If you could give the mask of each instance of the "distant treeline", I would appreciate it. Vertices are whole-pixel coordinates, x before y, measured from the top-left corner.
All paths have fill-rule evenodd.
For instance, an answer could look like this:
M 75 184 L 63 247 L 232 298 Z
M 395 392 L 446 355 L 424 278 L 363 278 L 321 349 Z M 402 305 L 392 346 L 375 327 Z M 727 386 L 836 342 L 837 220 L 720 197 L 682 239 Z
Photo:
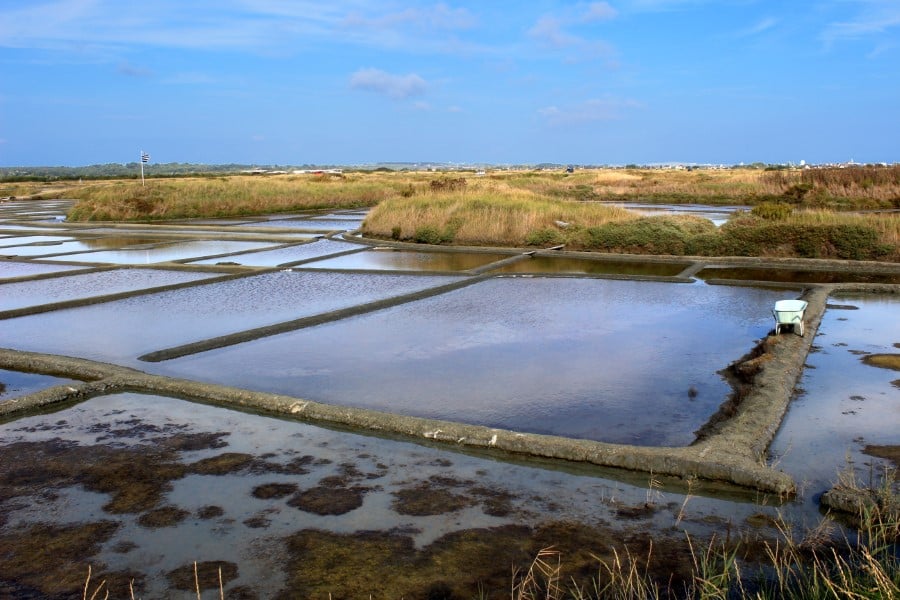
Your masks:
M 0 167 L 0 181 L 10 182 L 21 181 L 46 181 L 59 180 L 140 178 L 141 164 L 137 162 L 129 163 L 111 163 L 77 167 L 55 166 L 20 167 Z M 262 169 L 269 171 L 288 171 L 296 169 L 312 169 L 331 168 L 318 165 L 287 166 L 271 165 L 220 164 L 214 165 L 191 163 L 145 163 L 144 172 L 146 177 L 216 176 Z

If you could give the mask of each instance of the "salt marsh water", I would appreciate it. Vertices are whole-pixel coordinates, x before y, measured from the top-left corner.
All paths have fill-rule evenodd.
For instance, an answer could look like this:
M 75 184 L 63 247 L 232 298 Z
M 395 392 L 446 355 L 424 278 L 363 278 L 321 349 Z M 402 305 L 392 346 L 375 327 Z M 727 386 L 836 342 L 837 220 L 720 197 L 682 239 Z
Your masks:
M 325 239 L 310 243 L 300 244 L 278 249 L 238 254 L 222 258 L 218 258 L 195 261 L 189 261 L 193 264 L 219 264 L 224 262 L 252 266 L 275 266 L 293 263 L 327 256 L 344 252 L 361 250 L 359 245 Z
M 279 271 L 206 285 L 137 296 L 117 301 L 6 320 L 0 330 L 0 346 L 86 357 L 111 362 L 134 364 L 137 356 L 172 346 L 348 307 L 401 294 L 427 289 L 454 280 L 447 277 L 417 277 L 413 276 L 283 272 Z
M 825 490 L 835 481 L 839 469 L 851 467 L 863 483 L 868 483 L 872 475 L 882 471 L 885 462 L 862 453 L 866 445 L 897 445 L 900 438 L 900 372 L 868 365 L 862 360 L 867 354 L 900 353 L 900 296 L 869 294 L 864 295 L 836 295 L 831 298 L 801 380 L 797 395 L 773 444 L 772 451 L 783 468 L 810 487 L 811 495 Z M 882 465 L 873 470 L 871 465 Z
M 497 253 L 428 252 L 386 250 L 377 249 L 319 261 L 305 265 L 304 268 L 351 270 L 393 270 L 416 271 L 463 271 L 486 265 L 492 262 L 508 258 L 514 255 Z
M 559 541 L 568 561 L 577 559 L 589 536 L 607 541 L 647 527 L 661 531 L 674 524 L 697 535 L 726 520 L 736 529 L 746 529 L 766 509 L 749 502 L 695 498 L 657 488 L 650 495 L 641 483 L 607 478 L 598 469 L 557 470 L 541 464 L 516 464 L 369 436 L 359 435 L 155 396 L 126 393 L 101 397 L 51 414 L 27 417 L 0 425 L 0 481 L 7 493 L 0 497 L 0 548 L 16 543 L 19 555 L 0 553 L 0 584 L 25 580 L 36 589 L 81 592 L 87 564 L 93 564 L 96 581 L 106 579 L 114 597 L 128 597 L 128 581 L 134 582 L 136 597 L 193 597 L 193 562 L 221 561 L 227 597 L 272 597 L 298 588 L 291 580 L 295 559 L 312 566 L 313 556 L 344 551 L 368 564 L 382 554 L 366 540 L 395 539 L 403 543 L 387 555 L 388 561 L 419 565 L 414 569 L 372 569 L 346 557 L 323 570 L 349 585 L 350 578 L 366 581 L 366 592 L 379 588 L 373 577 L 404 580 L 426 567 L 425 557 L 435 554 L 442 567 L 423 584 L 450 575 L 468 587 L 480 582 L 500 595 L 506 588 L 512 558 L 480 561 L 465 572 L 449 571 L 459 558 L 486 551 L 494 559 L 514 547 L 525 562 L 539 549 L 541 535 Z M 191 574 L 181 596 L 173 589 L 179 568 Z M 66 547 L 48 562 L 40 551 L 50 543 Z M 319 567 L 299 569 L 310 586 Z M 597 568 L 595 559 L 584 556 L 584 567 Z M 475 536 L 476 548 L 460 542 Z M 619 521 L 617 531 L 601 524 Z M 304 552 L 307 543 L 315 543 L 317 550 Z M 656 538 L 665 547 L 665 533 Z
M 646 262 L 597 260 L 563 257 L 535 256 L 502 266 L 494 271 L 498 273 L 556 273 L 602 275 L 612 274 L 619 275 L 667 276 L 675 276 L 687 267 L 688 263 L 650 263 Z
M 57 385 L 61 385 L 72 381 L 68 379 L 37 374 L 27 373 L 0 369 L 0 401 L 3 401 L 39 391 Z
M 45 263 L 29 262 L 23 262 L 7 260 L 0 260 L 0 279 L 4 279 L 39 275 L 58 272 L 83 269 L 83 267 L 68 265 L 62 265 Z
M 216 274 L 152 269 L 131 269 L 127 268 L 81 274 L 74 274 L 61 277 L 4 284 L 0 297 L 0 310 L 9 310 L 31 306 L 158 287 L 192 281 L 199 281 L 217 276 Z
M 839 271 L 766 268 L 705 268 L 695 276 L 703 280 L 718 279 L 768 281 L 778 282 L 799 283 L 876 283 L 900 284 L 900 275 L 887 273 L 867 272 L 858 270 L 849 272 Z
M 175 360 L 151 367 L 155 372 L 307 398 L 327 402 L 527 431 L 642 445 L 686 445 L 694 439 L 694 433 L 727 397 L 731 387 L 716 372 L 740 356 L 771 329 L 769 308 L 776 300 L 791 297 L 790 292 L 716 286 L 573 279 L 494 279 L 436 297 L 346 320 Z
M 73 262 L 127 264 L 148 264 L 225 254 L 264 248 L 276 244 L 264 242 L 236 241 L 189 241 L 187 242 L 173 242 L 146 249 L 128 249 L 74 254 L 57 257 L 56 260 Z

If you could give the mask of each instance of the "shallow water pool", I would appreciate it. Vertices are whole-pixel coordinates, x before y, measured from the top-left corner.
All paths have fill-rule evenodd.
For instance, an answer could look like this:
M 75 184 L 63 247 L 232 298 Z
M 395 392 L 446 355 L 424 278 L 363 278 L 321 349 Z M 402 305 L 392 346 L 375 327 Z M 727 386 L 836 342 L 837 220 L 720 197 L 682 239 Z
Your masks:
M 139 268 L 126 268 L 88 273 L 67 275 L 53 278 L 3 284 L 0 288 L 0 310 L 9 310 L 102 295 L 141 290 L 216 277 L 219 274 Z
M 878 470 L 872 465 L 884 465 L 884 461 L 862 453 L 866 445 L 900 445 L 900 372 L 868 365 L 862 361 L 866 355 L 876 353 L 900 354 L 900 296 L 887 294 L 848 295 L 842 294 L 831 297 L 799 384 L 799 390 L 772 445 L 772 451 L 781 467 L 803 484 L 807 503 L 836 483 L 839 470 L 851 467 L 861 482 L 867 483 Z
M 146 294 L 112 302 L 5 320 L 0 331 L 0 346 L 84 357 L 111 362 L 130 364 L 146 369 L 147 363 L 137 363 L 136 357 L 145 353 L 204 339 L 300 318 L 429 288 L 451 282 L 457 278 L 442 276 L 422 277 L 401 275 L 353 274 L 279 271 L 171 291 Z
M 791 292 L 720 286 L 551 278 L 503 278 L 490 280 L 438 296 L 346 320 L 149 366 L 154 372 L 306 398 L 336 404 L 534 432 L 641 445 L 685 445 L 727 397 L 731 388 L 717 372 L 744 354 L 771 329 L 771 307 L 775 300 L 791 297 Z
M 412 251 L 386 249 L 380 250 L 377 249 L 305 264 L 302 268 L 323 269 L 356 270 L 450 271 L 464 271 L 486 265 L 492 262 L 504 259 L 514 255 L 498 253 L 471 253 Z

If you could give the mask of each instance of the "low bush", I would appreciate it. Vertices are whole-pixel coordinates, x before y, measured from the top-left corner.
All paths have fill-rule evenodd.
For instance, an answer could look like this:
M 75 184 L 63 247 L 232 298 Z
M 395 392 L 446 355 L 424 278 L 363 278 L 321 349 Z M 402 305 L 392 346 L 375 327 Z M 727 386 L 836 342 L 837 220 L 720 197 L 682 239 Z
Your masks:
M 525 239 L 525 244 L 528 246 L 547 247 L 554 246 L 566 243 L 566 239 L 562 232 L 556 229 L 550 228 L 542 228 L 528 233 Z
M 753 207 L 751 211 L 752 215 L 766 220 L 775 221 L 784 221 L 792 214 L 793 209 L 789 204 L 781 202 L 765 202 Z

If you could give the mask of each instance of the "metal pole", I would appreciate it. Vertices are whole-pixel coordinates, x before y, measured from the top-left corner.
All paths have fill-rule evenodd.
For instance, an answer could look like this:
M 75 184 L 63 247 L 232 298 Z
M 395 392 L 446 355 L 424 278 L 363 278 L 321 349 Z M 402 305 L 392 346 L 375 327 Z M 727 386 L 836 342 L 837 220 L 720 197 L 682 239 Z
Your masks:
M 144 185 L 144 159 L 143 161 L 144 154 L 142 149 L 140 152 L 141 178 L 142 184 L 143 187 Z

